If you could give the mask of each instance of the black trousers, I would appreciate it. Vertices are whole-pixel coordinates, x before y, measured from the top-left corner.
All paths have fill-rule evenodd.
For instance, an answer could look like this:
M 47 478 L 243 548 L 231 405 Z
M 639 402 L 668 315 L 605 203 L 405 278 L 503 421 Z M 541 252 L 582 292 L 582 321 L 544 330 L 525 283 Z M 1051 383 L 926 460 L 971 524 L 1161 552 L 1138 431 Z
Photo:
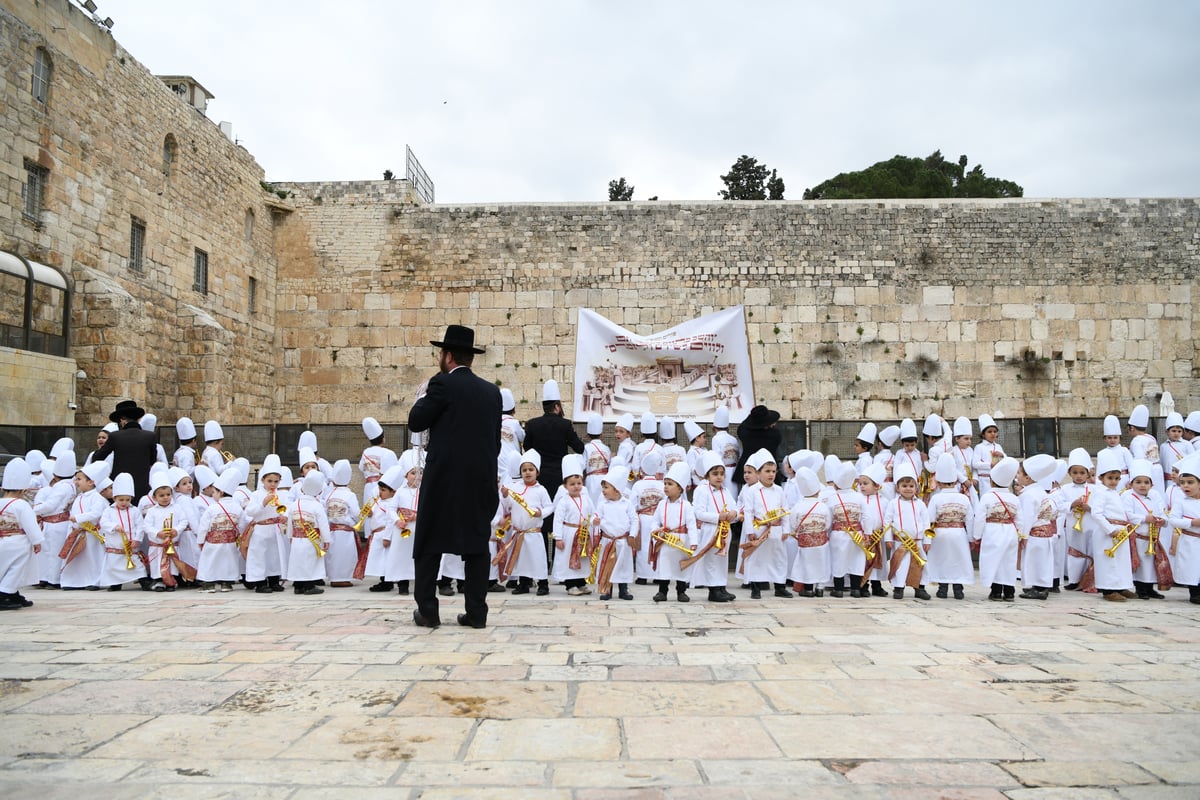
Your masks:
M 415 579 L 413 585 L 413 597 L 422 617 L 433 623 L 440 623 L 439 604 L 436 589 L 442 553 L 435 551 L 427 551 L 415 559 Z M 466 614 L 474 621 L 486 624 L 488 610 L 486 599 L 490 569 L 490 554 L 484 553 L 463 556 L 465 580 L 464 602 Z

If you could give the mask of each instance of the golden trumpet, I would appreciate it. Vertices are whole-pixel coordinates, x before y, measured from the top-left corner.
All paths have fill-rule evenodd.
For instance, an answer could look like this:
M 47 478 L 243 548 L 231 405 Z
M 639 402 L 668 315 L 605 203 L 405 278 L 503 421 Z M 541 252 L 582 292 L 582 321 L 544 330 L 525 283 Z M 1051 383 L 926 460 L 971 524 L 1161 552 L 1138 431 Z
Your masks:
M 222 456 L 226 463 L 230 463 L 234 461 L 236 457 L 232 452 L 228 451 L 220 451 Z
M 1081 509 L 1077 509 L 1074 513 L 1075 517 L 1075 521 L 1072 529 L 1077 532 L 1083 531 L 1083 519 L 1086 513 Z
M 164 520 L 162 530 L 160 537 L 166 539 L 168 543 L 164 552 L 167 555 L 175 555 L 173 532 L 173 514 L 169 514 Z
M 302 530 L 306 537 L 312 544 L 316 552 L 318 558 L 322 558 L 326 555 L 326 551 L 321 547 L 320 531 L 305 519 L 301 513 L 296 516 L 301 525 Z
M 1160 526 L 1152 521 L 1148 527 L 1148 545 L 1145 553 L 1152 556 L 1156 555 L 1156 547 L 1160 534 Z
M 1114 535 L 1113 545 L 1103 551 L 1107 557 L 1114 558 L 1116 553 L 1129 539 L 1136 527 L 1137 526 L 1131 524 L 1124 527 Z
M 909 552 L 913 559 L 915 559 L 918 565 L 923 567 L 927 563 L 925 558 L 920 554 L 920 547 L 914 538 L 905 531 L 900 530 L 895 533 L 897 533 L 902 546 Z
M 264 505 L 274 505 L 275 512 L 279 515 L 285 515 L 287 511 L 287 507 L 281 503 L 277 494 L 273 492 L 272 494 L 264 498 Z
M 363 532 L 366 521 L 370 516 L 377 498 L 372 498 L 361 508 L 357 522 L 351 527 L 355 532 L 360 534 Z
M 682 552 L 687 556 L 693 556 L 695 551 L 691 548 L 687 547 L 679 536 L 665 529 L 661 529 L 651 532 L 652 539 Z

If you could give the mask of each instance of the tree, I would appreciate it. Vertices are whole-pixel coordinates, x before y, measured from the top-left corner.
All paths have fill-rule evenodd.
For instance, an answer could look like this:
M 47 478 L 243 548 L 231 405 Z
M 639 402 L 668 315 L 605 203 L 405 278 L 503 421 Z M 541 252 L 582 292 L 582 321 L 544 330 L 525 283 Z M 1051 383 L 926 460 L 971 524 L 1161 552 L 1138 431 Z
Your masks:
M 768 188 L 772 193 L 769 199 L 782 199 L 783 189 L 783 182 L 774 171 L 769 171 L 765 164 L 759 164 L 756 159 L 747 155 L 741 155 L 726 175 L 721 176 L 721 180 L 726 184 L 726 189 L 719 191 L 719 197 L 728 200 L 761 200 L 768 199 Z M 771 175 L 771 185 L 767 183 L 768 175 Z M 779 196 L 774 196 L 777 188 Z
M 783 200 L 785 187 L 784 182 L 777 174 L 776 170 L 772 169 L 770 178 L 766 183 L 766 187 L 768 195 L 766 199 L 773 200 Z
M 394 179 L 394 173 L 390 169 L 386 169 L 383 174 L 383 180 L 390 181 Z
M 968 161 L 967 155 L 960 156 L 957 163 L 946 161 L 938 149 L 925 159 L 897 155 L 890 160 L 878 162 L 861 171 L 842 173 L 805 191 L 803 197 L 807 200 L 836 199 L 940 198 L 966 198 L 971 197 L 994 198 L 1023 196 L 1023 188 L 1014 182 L 986 176 L 981 164 L 966 172 Z
M 622 177 L 617 180 L 611 180 L 608 185 L 608 195 L 610 201 L 628 201 L 632 200 L 635 187 L 627 184 L 626 179 Z

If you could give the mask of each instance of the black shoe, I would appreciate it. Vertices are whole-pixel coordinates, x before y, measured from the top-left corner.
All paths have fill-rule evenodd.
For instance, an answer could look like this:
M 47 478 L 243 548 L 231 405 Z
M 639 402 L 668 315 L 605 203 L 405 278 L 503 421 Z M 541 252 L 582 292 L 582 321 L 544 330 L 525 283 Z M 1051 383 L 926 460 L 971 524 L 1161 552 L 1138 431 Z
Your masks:
M 648 585 L 648 580 L 644 578 L 637 578 L 635 581 L 635 585 Z
M 872 581 L 871 595 L 874 597 L 887 597 L 887 591 L 882 588 L 881 582 L 877 581 Z
M 507 591 L 504 586 L 497 582 L 492 582 L 488 587 L 487 591 L 493 593 L 503 593 Z
M 823 597 L 824 593 L 824 589 L 818 588 L 813 590 L 813 595 L 818 598 Z
M 385 581 L 381 581 L 370 587 L 368 591 L 373 592 L 389 592 L 393 589 L 394 585 L 392 582 Z
M 690 602 L 690 598 L 685 591 L 677 591 L 677 601 L 683 603 Z
M 893 599 L 902 599 L 904 594 L 904 588 L 894 588 L 892 595 Z
M 719 589 L 711 588 L 710 587 L 707 600 L 710 602 L 720 603 L 729 602 L 729 598 L 725 596 L 725 594 L 720 592 Z
M 799 593 L 799 596 L 805 598 L 811 598 L 815 596 L 815 590 L 811 589 L 805 589 Z
M 1165 599 L 1164 595 L 1151 588 L 1146 591 L 1145 599 Z
M 516 589 L 520 582 L 516 579 L 511 579 L 506 582 L 505 587 L 508 589 Z
M 852 598 L 860 598 L 864 597 L 862 590 L 858 589 L 851 589 L 849 592 L 849 596 Z
M 1023 599 L 1041 599 L 1036 588 L 1028 587 L 1021 592 L 1020 597 Z
M 314 585 L 315 586 L 310 586 L 301 591 L 300 594 L 307 595 L 319 595 L 324 593 L 324 589 Z
M 1002 601 L 1003 599 L 1002 595 L 993 593 L 988 595 L 988 601 Z
M 38 589 L 48 589 L 50 586 L 49 582 L 42 580 L 37 585 L 31 588 Z
M 547 596 L 550 592 L 548 585 L 540 582 L 536 590 L 536 596 Z
M 1068 591 L 1074 591 L 1079 589 L 1079 583 L 1069 583 L 1063 588 Z
M 411 593 L 406 583 L 408 582 L 400 582 L 401 585 L 398 585 L 397 590 L 399 596 L 407 596 Z
M 254 589 L 255 593 L 266 594 L 272 594 L 273 591 L 269 585 L 264 582 L 259 585 Z
M 844 597 L 844 591 L 840 589 L 834 589 L 829 592 L 831 597 L 836 598 L 840 598 Z
M 13 597 L 16 604 L 20 607 L 25 608 L 31 607 L 35 604 L 18 592 Z
M 598 599 L 602 601 L 608 601 L 612 599 L 612 593 L 606 593 L 604 594 L 600 594 Z
M 761 594 L 761 590 L 754 586 L 751 590 L 751 599 L 757 599 L 755 600 L 761 599 L 762 595 Z
M 919 587 L 915 589 L 914 594 L 915 599 L 922 600 L 930 600 L 932 599 L 929 593 L 923 587 Z
M 413 623 L 420 627 L 435 628 L 440 626 L 440 620 L 429 620 L 424 617 L 419 610 L 414 609 L 413 614 Z
M 527 594 L 531 592 L 530 586 L 522 584 L 520 584 L 512 590 L 512 594 L 516 595 L 520 595 Z
M 457 615 L 457 621 L 460 626 L 470 627 L 477 629 L 481 629 L 486 627 L 486 622 L 476 621 L 463 612 L 462 614 Z
M 629 601 L 634 599 L 634 596 L 627 590 L 620 592 L 618 596 L 620 600 L 624 600 Z
M 736 600 L 737 596 L 729 592 L 723 587 L 718 589 L 727 602 L 731 602 Z
M 774 596 L 782 598 L 793 598 L 794 596 L 792 592 L 781 586 L 774 589 Z
M 936 592 L 936 597 L 939 599 L 948 599 L 948 587 L 944 584 L 940 584 L 938 589 Z
M 961 585 L 955 585 L 953 589 L 953 595 L 956 600 L 963 600 L 965 596 L 964 590 Z
M 453 587 L 449 585 L 443 586 L 438 586 L 438 594 L 442 596 L 447 596 L 447 597 L 455 595 L 455 591 Z
M 667 600 L 667 593 L 664 591 L 660 591 L 653 596 L 654 602 L 662 602 Z
M 111 592 L 120 591 L 123 589 L 122 585 L 118 584 L 119 585 L 114 585 L 107 587 L 107 591 Z

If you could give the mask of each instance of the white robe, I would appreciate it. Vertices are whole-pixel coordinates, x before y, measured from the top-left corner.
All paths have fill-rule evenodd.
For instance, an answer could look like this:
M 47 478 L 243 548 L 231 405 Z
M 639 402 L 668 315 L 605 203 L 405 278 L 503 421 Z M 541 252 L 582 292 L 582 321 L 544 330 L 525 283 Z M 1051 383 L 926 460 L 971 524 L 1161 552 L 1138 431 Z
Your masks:
M 147 571 L 136 552 L 144 538 L 142 515 L 135 506 L 120 510 L 113 504 L 101 515 L 100 530 L 104 538 L 105 551 L 100 574 L 94 585 L 105 587 L 117 585 L 147 577 Z M 127 558 L 124 546 L 127 539 L 130 546 L 131 563 Z
M 654 511 L 652 531 L 666 529 L 680 540 L 681 545 L 696 550 L 698 536 L 697 525 L 692 506 L 682 494 L 675 502 L 665 497 Z M 679 563 L 685 556 L 685 552 L 661 542 L 658 548 L 658 557 L 653 579 L 657 581 L 689 581 L 691 569 L 684 570 Z M 650 548 L 655 545 L 651 536 Z
M 772 512 L 784 509 L 783 490 L 779 485 L 765 486 L 760 483 L 742 492 L 744 516 L 742 543 L 750 541 L 751 536 L 758 537 L 766 536 L 768 540 L 756 548 L 752 555 L 743 555 L 742 570 L 746 581 L 753 582 L 785 583 L 787 579 L 787 553 L 785 549 L 783 536 L 789 530 L 785 525 L 786 517 L 767 526 L 755 526 L 755 520 L 763 520 Z
M 975 572 L 971 556 L 969 535 L 973 524 L 973 513 L 969 498 L 956 488 L 940 490 L 930 498 L 928 512 L 935 535 L 927 556 L 928 561 L 924 578 L 931 583 L 969 585 L 974 583 Z
M 416 527 L 415 517 L 411 522 L 404 522 L 398 512 L 392 514 L 393 523 L 386 526 L 381 534 L 381 543 L 387 543 L 385 549 L 383 578 L 388 582 L 415 580 L 415 563 L 413 555 L 414 536 Z M 395 509 L 402 509 L 416 513 L 421 488 L 404 486 L 397 490 L 394 501 Z
M 1093 510 L 1098 523 L 1091 530 L 1092 555 L 1094 560 L 1096 589 L 1103 591 L 1133 590 L 1133 579 L 1130 548 L 1127 543 L 1114 550 L 1111 556 L 1106 553 L 1114 544 L 1114 535 L 1125 525 L 1112 520 L 1125 520 L 1125 510 L 1118 492 L 1102 486 L 1096 486 L 1093 490 Z
M 33 551 L 33 546 L 43 544 L 44 536 L 37 524 L 37 517 L 31 505 L 22 498 L 0 498 L 0 530 L 8 534 L 0 538 L 0 593 L 15 594 L 22 587 L 38 581 L 38 571 Z
M 796 558 L 790 569 L 789 577 L 791 581 L 804 584 L 811 588 L 821 588 L 832 581 L 832 571 L 829 538 L 832 526 L 833 516 L 827 504 L 818 497 L 799 498 L 792 509 L 788 519 L 788 528 L 794 535 L 798 545 Z
M 568 496 L 561 498 L 555 506 L 553 517 L 553 536 L 555 543 L 552 579 L 557 582 L 569 580 L 586 580 L 592 572 L 589 558 L 581 556 L 579 569 L 570 569 L 570 556 L 582 522 L 586 520 L 589 527 L 588 539 L 593 538 L 590 529 L 594 507 L 586 492 L 581 492 L 578 498 Z M 558 542 L 563 543 L 560 549 Z
M 979 582 L 986 586 L 997 584 L 1008 586 L 1016 586 L 1016 565 L 1019 537 L 1016 518 L 1019 511 L 1019 504 L 1016 497 L 1006 489 L 991 489 L 981 494 L 979 504 L 975 512 L 971 537 L 980 543 L 979 566 Z
M 720 513 L 727 510 L 736 512 L 738 508 L 736 492 L 731 488 L 714 489 L 706 482 L 696 489 L 693 500 L 693 512 L 698 525 L 697 541 L 700 548 L 704 547 L 716 536 Z M 728 582 L 728 548 L 732 541 L 732 532 L 726 535 L 725 552 L 719 552 L 714 546 L 691 567 L 691 585 L 702 587 L 726 587 Z
M 523 578 L 540 581 L 548 579 L 548 568 L 545 536 L 542 531 L 542 522 L 554 510 L 548 491 L 538 483 L 527 485 L 521 480 L 508 485 L 509 494 L 503 501 L 506 510 L 512 521 L 510 537 L 520 535 L 524 537 L 519 554 L 510 571 L 510 577 Z M 519 494 L 531 511 L 541 511 L 537 517 L 531 516 L 511 498 Z
M 287 535 L 292 542 L 285 576 L 288 580 L 309 582 L 324 580 L 327 576 L 323 557 L 319 555 L 312 541 L 308 537 L 306 531 L 316 529 L 322 550 L 328 551 L 330 544 L 330 533 L 324 505 L 320 499 L 302 493 L 294 505 L 290 506 L 287 521 Z
M 242 573 L 242 561 L 236 540 L 245 529 L 245 520 L 242 508 L 234 497 L 224 497 L 211 503 L 202 514 L 198 532 L 202 542 L 199 563 L 197 567 L 197 581 L 205 583 L 230 583 L 239 581 Z

